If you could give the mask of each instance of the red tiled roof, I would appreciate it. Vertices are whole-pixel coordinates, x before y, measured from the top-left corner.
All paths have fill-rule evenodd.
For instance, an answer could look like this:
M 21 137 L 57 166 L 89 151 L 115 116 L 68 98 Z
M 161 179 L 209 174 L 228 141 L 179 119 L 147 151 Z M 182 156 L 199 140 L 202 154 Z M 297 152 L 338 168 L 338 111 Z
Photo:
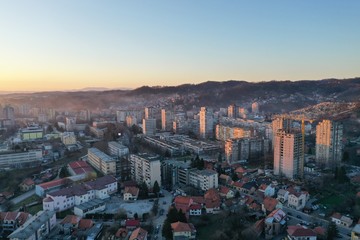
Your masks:
M 92 220 L 90 219 L 82 219 L 79 221 L 78 228 L 81 229 L 90 229 L 94 224 Z
M 4 218 L 5 222 L 6 220 L 9 221 L 15 221 L 17 217 L 18 213 L 19 212 L 7 212 L 7 213 Z
M 333 213 L 331 217 L 334 218 L 339 219 L 340 220 L 342 216 L 340 213 L 336 212 L 334 213 Z
M 243 185 L 243 183 L 237 182 L 236 181 L 232 183 L 232 186 L 239 188 L 241 188 Z
M 140 225 L 140 221 L 135 219 L 129 219 L 125 221 L 125 226 L 128 227 L 139 227 Z
M 194 204 L 190 206 L 189 209 L 192 210 L 197 210 L 202 209 L 202 206 L 199 204 Z
M 32 186 L 36 183 L 32 180 L 33 179 L 27 178 L 23 180 L 22 184 L 29 186 Z
M 179 222 L 171 223 L 171 227 L 174 232 L 191 232 L 192 229 L 191 228 L 188 223 L 185 223 L 178 221 Z
M 147 236 L 148 232 L 145 230 L 139 227 L 133 231 L 129 239 L 130 240 L 142 240 L 147 238 Z
M 278 200 L 274 198 L 266 197 L 263 202 L 264 206 L 265 209 L 270 212 L 273 211 L 278 203 Z
M 318 235 L 323 235 L 324 237 L 326 233 L 326 229 L 322 227 L 315 227 L 314 230 Z
M 290 236 L 297 237 L 313 237 L 317 235 L 314 231 L 310 229 L 304 228 L 301 226 L 289 226 L 287 231 Z
M 139 192 L 139 188 L 135 187 L 125 187 L 124 191 L 124 195 L 125 193 L 129 193 L 133 196 L 138 196 Z
M 194 201 L 192 202 L 195 203 L 201 204 L 205 203 L 205 200 L 203 196 L 193 196 L 190 198 Z
M 61 224 L 70 224 L 75 225 L 79 223 L 77 222 L 79 222 L 81 218 L 75 215 L 67 215 L 61 222 Z
M 62 178 L 60 179 L 55 180 L 48 182 L 42 183 L 37 186 L 39 186 L 43 188 L 45 190 L 57 187 L 59 187 L 66 184 L 68 181 L 72 181 L 70 179 L 66 178 Z
M 177 204 L 185 204 L 190 205 L 191 201 L 191 198 L 186 196 L 177 196 L 176 198 L 175 196 L 174 203 Z
M 228 187 L 222 186 L 221 185 L 219 192 L 221 193 L 219 194 L 223 194 L 226 195 L 230 190 Z
M 94 171 L 90 165 L 88 165 L 88 163 L 84 161 L 75 161 L 68 164 L 69 168 L 70 168 L 78 175 L 87 173 L 94 172 Z
M 220 196 L 217 190 L 213 188 L 211 189 L 210 189 L 206 192 L 204 196 L 205 200 L 218 201 L 220 201 Z

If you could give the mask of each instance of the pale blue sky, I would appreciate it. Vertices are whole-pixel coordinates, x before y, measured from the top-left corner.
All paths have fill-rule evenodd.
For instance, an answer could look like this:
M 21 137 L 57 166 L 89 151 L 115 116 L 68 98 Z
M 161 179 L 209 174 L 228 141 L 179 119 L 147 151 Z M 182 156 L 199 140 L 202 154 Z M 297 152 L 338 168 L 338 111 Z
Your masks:
M 346 78 L 360 76 L 360 1 L 354 0 L 307 0 L 291 1 L 287 0 L 261 1 L 179 1 L 114 1 L 75 1 L 71 0 L 51 1 L 26 1 L 13 0 L 0 2 L 0 81 L 2 90 L 43 90 L 70 89 L 86 87 L 136 87 L 144 85 L 175 85 L 185 83 L 197 83 L 210 80 L 223 81 L 231 79 L 252 81 L 336 78 Z

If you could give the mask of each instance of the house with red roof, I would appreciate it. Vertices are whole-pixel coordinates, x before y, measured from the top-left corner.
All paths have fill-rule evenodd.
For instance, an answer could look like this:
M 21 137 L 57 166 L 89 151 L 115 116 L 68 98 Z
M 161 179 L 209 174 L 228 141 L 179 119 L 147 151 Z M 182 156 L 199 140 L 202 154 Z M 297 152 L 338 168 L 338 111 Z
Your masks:
M 27 178 L 23 180 L 22 183 L 19 184 L 19 187 L 21 191 L 25 192 L 30 190 L 34 188 L 35 188 L 35 183 L 31 178 Z
M 137 187 L 125 187 L 124 191 L 123 196 L 124 201 L 136 201 L 138 197 L 139 193 L 139 188 Z
M 269 197 L 265 197 L 262 204 L 262 210 L 265 214 L 269 214 L 276 209 L 281 208 L 282 208 L 282 206 L 281 202 L 274 198 Z
M 192 204 L 189 208 L 189 215 L 192 216 L 200 216 L 202 213 L 202 205 L 200 204 Z
M 15 231 L 15 230 L 21 226 L 27 221 L 31 218 L 32 215 L 28 213 L 22 212 L 0 212 L 0 229 L 3 229 L 4 231 L 11 232 Z
M 41 197 L 45 196 L 48 193 L 61 189 L 61 188 L 66 186 L 72 184 L 72 181 L 68 178 L 60 178 L 62 179 L 58 179 L 51 181 L 39 184 L 35 186 L 35 194 Z
M 289 190 L 288 201 L 288 207 L 298 210 L 302 210 L 305 206 L 309 198 L 309 196 L 308 192 L 304 191 L 295 191 L 291 189 Z
M 314 230 L 306 228 L 302 227 L 304 226 L 299 226 L 297 225 L 295 226 L 288 226 L 287 230 L 288 236 L 289 239 L 294 240 L 304 240 L 302 239 L 311 240 L 316 240 L 317 238 L 317 234 Z
M 281 233 L 283 233 L 286 229 L 287 222 L 286 221 L 286 213 L 281 209 L 276 209 L 268 215 L 265 219 L 265 228 L 264 226 L 265 238 L 268 239 L 273 239 L 273 238 Z
M 140 220 L 136 219 L 128 219 L 126 220 L 125 221 L 125 228 L 129 230 L 135 229 L 139 227 L 140 227 Z
M 219 191 L 219 195 L 222 197 L 227 199 L 234 198 L 235 194 L 234 191 L 233 191 L 229 188 L 224 186 L 220 186 Z
M 212 188 L 207 191 L 204 196 L 205 201 L 205 205 L 206 213 L 216 213 L 220 210 L 221 200 L 219 192 L 216 189 Z
M 196 239 L 196 230 L 193 224 L 191 223 L 184 223 L 179 221 L 171 224 L 171 228 L 173 233 L 173 239 Z
M 144 229 L 139 227 L 135 229 L 131 234 L 129 238 L 129 240 L 147 240 L 148 232 Z

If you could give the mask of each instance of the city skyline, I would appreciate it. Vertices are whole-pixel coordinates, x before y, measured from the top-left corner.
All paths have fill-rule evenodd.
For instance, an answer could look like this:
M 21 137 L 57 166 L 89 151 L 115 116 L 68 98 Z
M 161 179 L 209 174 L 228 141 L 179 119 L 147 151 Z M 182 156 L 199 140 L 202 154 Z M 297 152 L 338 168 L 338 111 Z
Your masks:
M 23 1 L 0 2 L 0 27 L 3 37 L 0 46 L 0 73 L 1 91 L 47 91 L 80 89 L 89 87 L 122 88 L 135 88 L 146 85 L 151 86 L 171 86 L 189 83 L 194 84 L 207 81 L 243 80 L 252 82 L 276 80 L 307 80 L 333 78 L 350 78 L 360 76 L 358 65 L 360 53 L 359 41 L 360 35 L 357 25 L 360 20 L 358 12 L 360 5 L 359 1 L 315 1 L 290 2 L 286 1 L 264 2 L 228 1 L 226 4 L 214 1 L 148 2 L 124 2 L 110 1 L 106 4 L 93 1 L 29 2 Z

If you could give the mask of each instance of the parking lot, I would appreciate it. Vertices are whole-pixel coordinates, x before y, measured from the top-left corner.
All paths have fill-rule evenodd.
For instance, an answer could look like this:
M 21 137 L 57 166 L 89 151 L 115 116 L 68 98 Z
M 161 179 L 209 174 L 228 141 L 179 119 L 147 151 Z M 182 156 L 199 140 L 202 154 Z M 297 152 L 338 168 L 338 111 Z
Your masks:
M 121 209 L 124 209 L 127 213 L 128 217 L 133 217 L 133 216 L 136 212 L 140 218 L 144 213 L 146 213 L 150 212 L 153 206 L 154 202 L 152 202 L 148 200 L 139 200 L 132 202 L 126 202 L 121 199 L 122 198 L 116 197 L 112 197 L 106 206 L 105 213 L 109 213 L 114 214 L 118 213 Z

